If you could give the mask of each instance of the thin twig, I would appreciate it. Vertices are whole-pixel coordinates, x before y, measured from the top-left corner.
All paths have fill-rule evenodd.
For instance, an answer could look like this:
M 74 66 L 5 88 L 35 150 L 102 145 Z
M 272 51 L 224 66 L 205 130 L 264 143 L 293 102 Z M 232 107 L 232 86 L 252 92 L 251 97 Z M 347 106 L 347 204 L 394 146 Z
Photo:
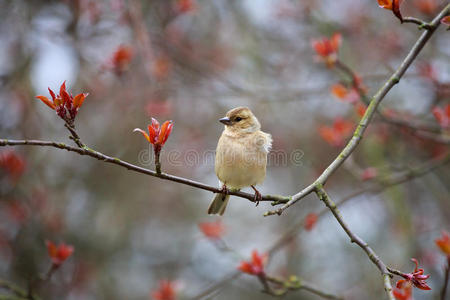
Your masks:
M 323 188 L 322 186 L 318 185 L 317 188 L 316 193 L 319 199 L 329 208 L 336 219 L 341 226 L 349 237 L 352 243 L 355 243 L 364 250 L 369 258 L 377 267 L 381 271 L 383 278 L 385 290 L 390 300 L 394 300 L 390 278 L 391 275 L 386 266 L 383 262 L 367 243 L 352 231 L 350 229 L 337 208 L 336 204 L 334 203 Z
M 336 206 L 339 207 L 349 201 L 356 198 L 356 197 L 367 193 L 374 194 L 382 192 L 386 189 L 393 186 L 404 183 L 408 181 L 425 175 L 433 170 L 450 162 L 450 155 L 449 155 L 434 159 L 415 167 L 410 168 L 409 170 L 370 185 L 354 192 L 336 201 Z M 266 252 L 271 256 L 285 245 L 292 240 L 294 236 L 298 234 L 298 230 L 303 227 L 304 221 L 303 219 L 294 224 L 269 247 Z M 232 279 L 229 278 L 237 279 L 242 273 L 238 271 L 234 271 L 208 288 L 201 292 L 190 300 L 200 299 L 209 295 L 218 289 L 222 287 Z M 325 208 L 317 214 L 319 218 L 326 214 L 330 209 Z
M 0 146 L 17 146 L 22 145 L 35 146 L 52 147 L 65 150 L 92 157 L 98 160 L 117 165 L 133 171 L 166 180 L 172 181 L 216 193 L 221 193 L 222 191 L 220 188 L 208 185 L 203 183 L 172 175 L 163 172 L 159 174 L 155 171 L 134 165 L 115 157 L 108 156 L 102 153 L 89 148 L 85 146 L 82 148 L 73 147 L 65 144 L 52 141 L 32 140 L 16 140 L 0 139 Z M 264 195 L 260 201 L 274 201 L 282 203 L 286 203 L 290 198 L 285 196 L 275 195 Z M 252 202 L 254 202 L 254 196 L 253 194 L 237 191 L 233 191 L 229 190 L 227 194 L 247 199 Z
M 409 129 L 413 131 L 425 131 L 434 133 L 438 134 L 441 130 L 439 126 L 433 126 L 426 124 L 418 124 L 390 116 L 386 113 L 382 111 L 378 107 L 377 113 L 383 122 L 393 125 Z M 336 68 L 344 72 L 346 75 L 352 79 L 352 86 L 358 93 L 362 101 L 366 104 L 370 104 L 370 99 L 368 98 L 365 90 L 363 90 L 360 84 L 357 79 L 357 73 L 350 67 L 339 59 L 335 64 Z M 431 135 L 426 136 L 421 136 L 429 139 L 434 140 L 441 143 L 445 143 L 441 139 L 437 139 L 438 135 Z
M 1 279 L 0 280 L 0 287 L 9 291 L 21 299 L 25 299 L 27 296 L 27 292 L 21 288 L 14 284 L 5 280 Z
M 27 300 L 27 298 L 22 297 L 14 295 L 0 295 L 0 300 Z
M 243 273 L 239 271 L 235 271 L 224 277 L 225 278 L 215 283 L 206 289 L 202 291 L 198 294 L 188 299 L 191 300 L 198 300 L 203 298 L 209 295 L 218 290 L 228 283 L 240 277 Z
M 448 285 L 449 280 L 450 266 L 450 255 L 448 255 L 447 258 L 447 263 L 445 271 L 444 279 L 444 283 L 442 288 L 440 296 L 440 300 L 445 300 L 446 298 L 446 293 Z
M 337 201 L 336 202 L 336 206 L 340 207 L 347 202 L 363 194 L 375 194 L 380 193 L 390 187 L 401 184 L 414 179 L 425 175 L 433 170 L 450 162 L 450 154 L 434 159 L 433 159 L 419 166 L 413 167 L 406 171 L 388 178 L 385 178 L 353 192 Z M 267 252 L 271 255 L 292 239 L 296 235 L 298 231 L 304 224 L 304 220 L 302 219 L 291 226 L 291 228 L 284 233 L 281 237 L 268 248 Z M 317 214 L 319 218 L 327 213 L 329 209 L 325 208 Z
M 266 276 L 266 280 L 282 286 L 279 290 L 275 290 L 273 296 L 283 296 L 290 290 L 305 290 L 326 299 L 330 299 L 341 300 L 345 298 L 338 296 L 325 292 L 311 283 L 308 282 L 295 276 L 293 276 L 287 280 L 283 280 L 283 279 L 271 276 Z
M 413 23 L 419 25 L 419 30 L 424 29 L 429 30 L 433 28 L 432 25 L 424 21 L 414 17 L 403 17 L 403 23 Z
M 450 12 L 450 4 L 448 4 L 434 19 L 430 24 L 432 27 L 422 34 L 411 49 L 407 56 L 385 84 L 378 90 L 372 98 L 352 137 L 348 143 L 334 160 L 322 173 L 314 182 L 293 196 L 291 200 L 276 210 L 269 211 L 264 214 L 265 216 L 274 215 L 281 215 L 284 210 L 285 210 L 314 191 L 317 184 L 325 185 L 329 178 L 355 150 L 362 138 L 364 133 L 372 119 L 379 105 L 388 93 L 400 80 L 437 28 L 440 24 L 440 20 Z
M 75 142 L 77 146 L 81 148 L 85 147 L 85 146 L 81 141 L 80 137 L 79 136 L 75 130 L 74 126 L 73 124 L 69 124 L 66 122 L 64 126 L 68 129 L 71 134 L 70 139 L 71 139 Z

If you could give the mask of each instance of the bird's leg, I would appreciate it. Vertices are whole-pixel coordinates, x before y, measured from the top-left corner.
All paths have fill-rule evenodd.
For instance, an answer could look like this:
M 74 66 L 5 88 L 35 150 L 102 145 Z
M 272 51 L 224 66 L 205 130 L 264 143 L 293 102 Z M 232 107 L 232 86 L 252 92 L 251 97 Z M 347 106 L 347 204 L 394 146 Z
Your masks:
M 252 185 L 251 186 L 254 191 L 255 191 L 254 198 L 254 202 L 256 202 L 256 206 L 258 206 L 260 201 L 262 200 L 262 196 L 260 192 Z
M 221 188 L 220 190 L 220 194 L 221 193 L 225 195 L 228 195 L 229 191 L 229 190 L 226 185 L 225 183 L 224 183 Z

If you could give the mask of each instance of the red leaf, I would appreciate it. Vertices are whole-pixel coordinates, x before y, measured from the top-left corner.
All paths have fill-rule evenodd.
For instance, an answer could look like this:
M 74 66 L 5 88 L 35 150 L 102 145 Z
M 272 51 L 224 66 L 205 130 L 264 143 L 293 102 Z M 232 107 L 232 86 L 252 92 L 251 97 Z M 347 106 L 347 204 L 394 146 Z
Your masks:
M 176 296 L 175 290 L 174 283 L 168 280 L 161 280 L 159 283 L 159 288 L 151 293 L 152 297 L 152 299 L 157 300 L 175 300 L 175 296 Z
M 444 17 L 442 20 L 441 18 L 441 23 L 445 25 L 450 26 L 450 16 L 448 16 Z
M 403 19 L 401 14 L 400 9 L 401 0 L 391 0 L 393 1 L 392 6 L 392 10 L 395 16 L 403 23 Z
M 343 99 L 347 96 L 348 92 L 348 89 L 343 85 L 339 83 L 340 84 L 334 84 L 331 88 L 331 93 L 336 97 L 339 99 Z
M 314 228 L 316 223 L 317 223 L 318 217 L 318 215 L 314 213 L 309 213 L 306 217 L 304 222 L 304 226 L 305 230 L 309 231 L 313 229 Z
M 213 239 L 220 239 L 223 235 L 225 231 L 225 227 L 222 222 L 218 221 L 214 222 L 205 222 L 201 223 L 198 225 L 203 234 L 207 237 Z
M 54 101 L 56 97 L 54 92 L 48 87 L 48 90 L 53 100 Z
M 80 108 L 82 105 L 85 99 L 85 97 L 89 94 L 85 93 L 81 93 L 77 95 L 73 98 L 73 106 L 76 108 Z
M 173 126 L 173 124 L 171 120 L 170 121 L 166 121 L 161 128 L 160 134 L 158 140 L 161 145 L 164 145 L 171 133 Z
M 264 273 L 264 266 L 267 260 L 267 256 L 266 254 L 260 255 L 257 250 L 253 250 L 252 253 L 251 261 L 242 261 L 238 267 L 238 269 L 245 273 L 251 274 L 254 275 L 260 275 Z
M 141 129 L 137 128 L 136 128 L 132 131 L 135 132 L 139 132 L 146 138 L 148 142 L 152 143 L 152 142 L 149 136 L 146 132 Z
M 446 232 L 447 231 L 442 231 L 441 237 L 435 240 L 435 242 L 436 244 L 445 255 L 450 256 L 450 233 Z
M 402 2 L 402 0 L 378 0 L 378 2 L 379 6 L 383 8 L 388 10 L 392 10 L 395 16 L 403 23 L 403 19 L 400 10 L 400 6 Z
M 74 250 L 73 246 L 64 244 L 65 243 L 61 243 L 57 246 L 52 242 L 47 240 L 46 243 L 48 253 L 54 265 L 58 265 L 58 266 L 64 262 L 67 258 L 71 256 L 74 251 Z
M 49 107 L 54 110 L 55 110 L 55 104 L 46 97 L 44 96 L 37 96 L 35 97 L 39 99 Z

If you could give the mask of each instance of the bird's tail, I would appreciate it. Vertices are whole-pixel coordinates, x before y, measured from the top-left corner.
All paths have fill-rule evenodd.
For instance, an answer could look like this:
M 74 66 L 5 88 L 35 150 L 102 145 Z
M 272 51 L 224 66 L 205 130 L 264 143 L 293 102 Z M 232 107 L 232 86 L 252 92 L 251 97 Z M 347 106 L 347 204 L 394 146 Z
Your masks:
M 216 193 L 208 209 L 208 214 L 217 214 L 222 216 L 224 213 L 230 196 L 220 193 Z

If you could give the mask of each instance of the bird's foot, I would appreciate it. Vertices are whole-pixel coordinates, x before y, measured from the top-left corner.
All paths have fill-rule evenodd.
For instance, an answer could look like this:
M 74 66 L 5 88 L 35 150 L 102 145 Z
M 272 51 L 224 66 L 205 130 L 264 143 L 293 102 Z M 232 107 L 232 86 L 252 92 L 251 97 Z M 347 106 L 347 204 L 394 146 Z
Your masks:
M 229 194 L 229 190 L 226 185 L 227 184 L 223 184 L 223 185 L 220 190 L 220 194 L 221 193 L 225 195 L 228 195 Z
M 254 201 L 256 204 L 256 206 L 258 206 L 260 201 L 262 200 L 262 196 L 260 192 L 252 185 L 251 186 L 252 188 L 255 192 L 254 197 Z

